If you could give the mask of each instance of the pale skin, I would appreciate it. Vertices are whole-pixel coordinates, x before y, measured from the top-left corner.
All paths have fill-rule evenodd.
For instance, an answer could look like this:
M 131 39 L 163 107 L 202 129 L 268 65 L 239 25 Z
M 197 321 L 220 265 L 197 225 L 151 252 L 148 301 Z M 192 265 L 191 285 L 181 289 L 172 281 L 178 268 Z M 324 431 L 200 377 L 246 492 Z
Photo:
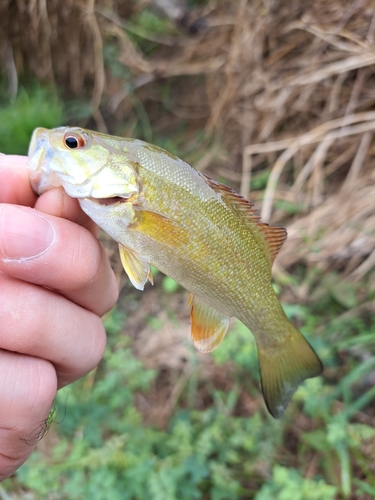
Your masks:
M 48 416 L 58 389 L 78 379 L 96 367 L 103 355 L 106 343 L 105 333 L 100 317 L 114 306 L 118 296 L 117 282 L 103 248 L 97 239 L 97 228 L 80 209 L 77 201 L 70 198 L 60 189 L 54 189 L 37 198 L 30 188 L 26 156 L 0 155 L 0 481 L 10 476 L 28 457 L 36 446 L 40 432 Z

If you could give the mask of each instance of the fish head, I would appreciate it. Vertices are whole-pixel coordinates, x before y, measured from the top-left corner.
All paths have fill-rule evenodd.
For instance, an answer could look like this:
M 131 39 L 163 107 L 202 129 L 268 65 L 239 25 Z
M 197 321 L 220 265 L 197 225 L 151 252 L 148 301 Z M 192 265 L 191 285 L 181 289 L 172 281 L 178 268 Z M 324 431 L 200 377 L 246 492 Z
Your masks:
M 33 133 L 29 148 L 29 165 L 31 186 L 34 192 L 39 195 L 54 187 L 62 186 L 68 195 L 74 198 L 82 199 L 103 200 L 103 202 L 118 199 L 127 200 L 140 194 L 141 184 L 137 171 L 137 160 L 127 154 L 125 145 L 121 139 L 75 127 L 61 127 L 52 130 L 37 128 Z

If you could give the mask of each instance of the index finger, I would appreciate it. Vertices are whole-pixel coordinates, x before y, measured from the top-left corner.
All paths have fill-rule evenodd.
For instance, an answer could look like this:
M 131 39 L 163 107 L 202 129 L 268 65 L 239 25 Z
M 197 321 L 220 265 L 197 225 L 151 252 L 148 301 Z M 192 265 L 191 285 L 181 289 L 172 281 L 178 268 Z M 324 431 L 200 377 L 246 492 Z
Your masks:
M 26 156 L 12 155 L 6 155 L 0 154 L 0 203 L 9 203 L 34 207 L 37 198 L 30 187 L 29 174 L 27 163 L 28 159 Z
M 0 154 L 0 203 L 6 203 L 33 207 L 45 213 L 70 220 L 84 227 L 97 237 L 99 231 L 96 225 L 81 209 L 78 201 L 69 197 L 62 188 L 58 188 L 48 191 L 38 198 L 32 190 L 30 185 L 29 170 L 27 165 L 28 157 L 16 155 L 6 155 Z

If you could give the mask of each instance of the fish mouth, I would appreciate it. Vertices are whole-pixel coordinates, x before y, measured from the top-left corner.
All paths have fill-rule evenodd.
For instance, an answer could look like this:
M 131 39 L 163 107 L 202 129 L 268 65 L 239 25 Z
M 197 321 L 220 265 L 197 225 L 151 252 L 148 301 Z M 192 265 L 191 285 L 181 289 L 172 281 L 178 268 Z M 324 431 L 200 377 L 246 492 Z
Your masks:
M 107 206 L 112 205 L 118 204 L 122 202 L 126 202 L 130 199 L 128 198 L 123 198 L 116 196 L 118 197 L 104 198 L 90 198 L 91 200 L 96 202 L 99 204 Z
M 101 205 L 107 206 L 111 206 L 116 205 L 121 203 L 125 203 L 135 201 L 135 199 L 136 195 L 132 194 L 134 195 L 127 197 L 116 196 L 103 198 L 96 198 L 92 197 L 88 198 L 89 200 Z

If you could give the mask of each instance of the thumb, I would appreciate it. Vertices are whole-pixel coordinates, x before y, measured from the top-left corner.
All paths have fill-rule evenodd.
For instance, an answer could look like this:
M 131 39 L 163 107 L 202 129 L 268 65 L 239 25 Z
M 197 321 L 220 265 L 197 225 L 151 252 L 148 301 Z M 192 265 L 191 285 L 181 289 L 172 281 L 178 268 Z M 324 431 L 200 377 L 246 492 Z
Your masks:
M 5 261 L 30 259 L 38 256 L 47 251 L 53 242 L 55 236 L 55 232 L 53 227 L 48 220 L 40 216 L 36 211 L 20 206 L 4 204 L 0 204 L 0 244 L 2 257 Z M 27 233 L 27 238 L 24 237 Z

